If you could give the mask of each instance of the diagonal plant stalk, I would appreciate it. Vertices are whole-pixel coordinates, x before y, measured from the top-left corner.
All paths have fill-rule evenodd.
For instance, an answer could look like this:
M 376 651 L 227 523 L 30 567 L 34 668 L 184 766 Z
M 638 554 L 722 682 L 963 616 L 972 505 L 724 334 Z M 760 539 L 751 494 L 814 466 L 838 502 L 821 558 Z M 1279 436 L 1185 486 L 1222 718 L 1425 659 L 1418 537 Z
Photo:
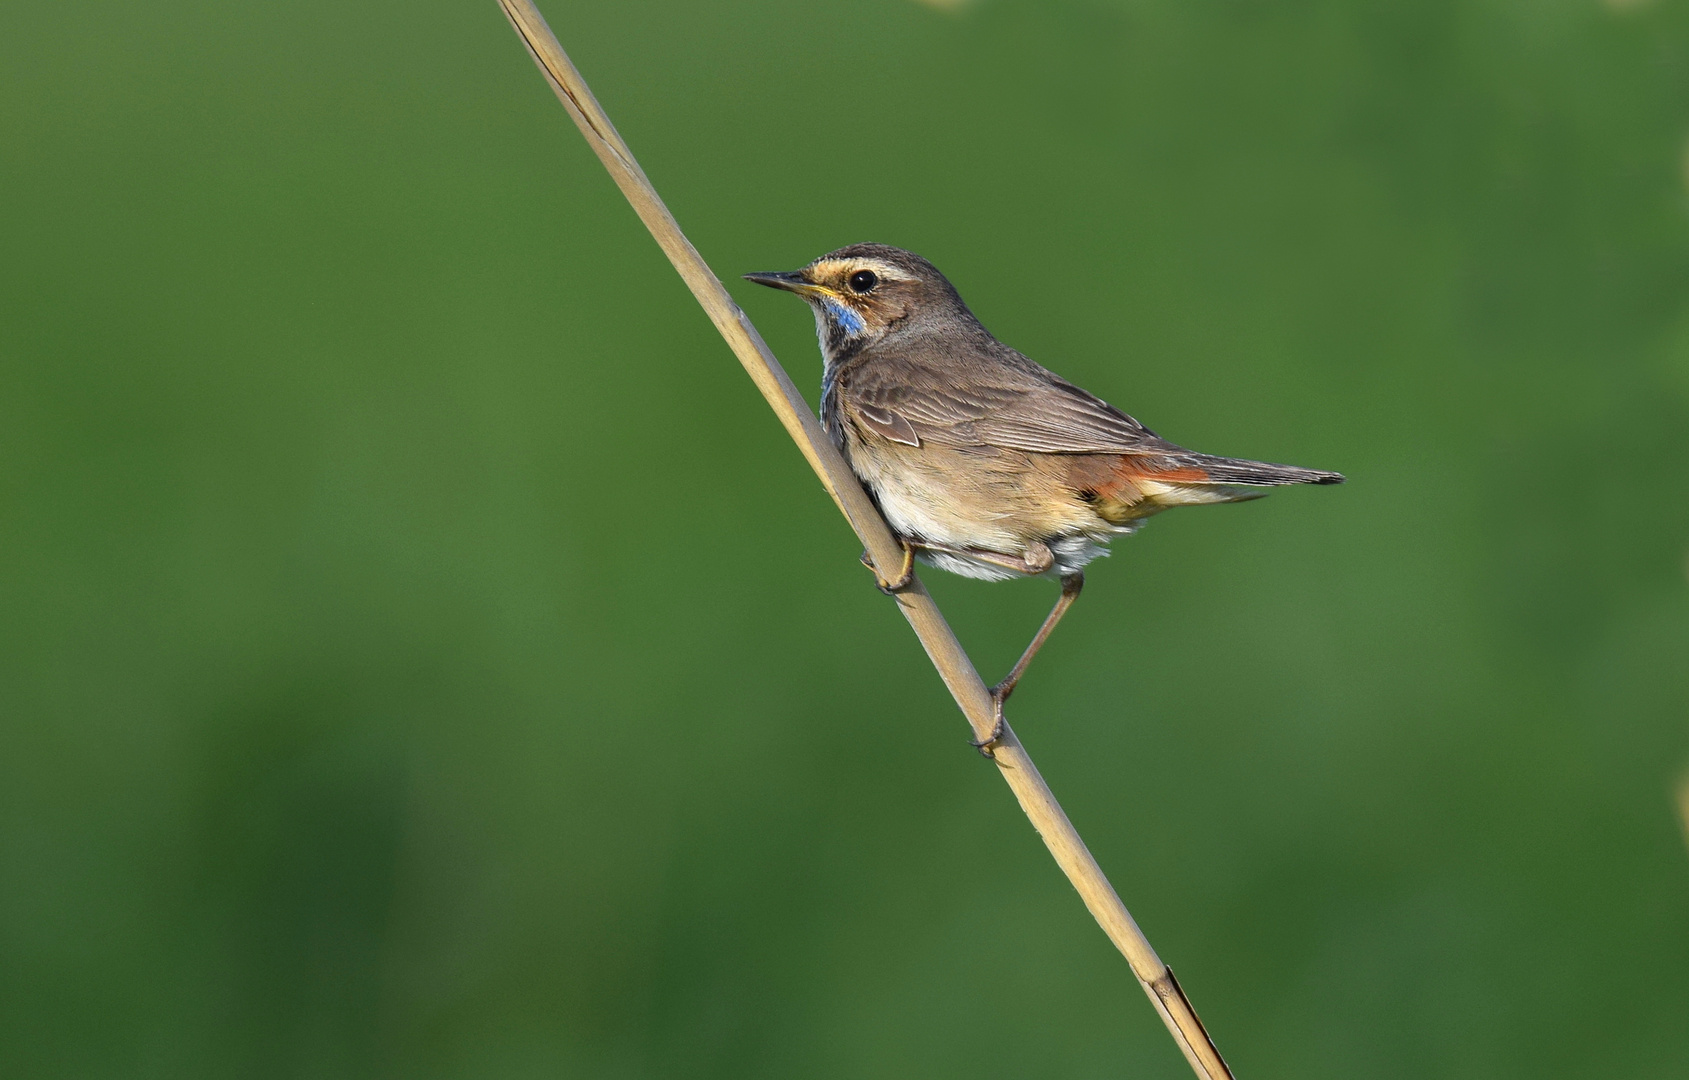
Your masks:
M 776 358 L 679 227 L 531 0 L 498 0 L 518 35 L 598 157 L 751 377 L 860 538 L 876 566 L 893 570 L 901 565 L 903 552 L 888 526 Z M 1197 1076 L 1207 1080 L 1231 1080 L 1232 1076 L 1169 968 L 1163 964 L 1111 886 L 1007 723 L 993 748 L 993 760 L 1057 862 L 1107 936 L 1121 952 Z M 977 736 L 989 739 L 995 722 L 987 688 L 924 586 L 916 577 L 895 599 Z

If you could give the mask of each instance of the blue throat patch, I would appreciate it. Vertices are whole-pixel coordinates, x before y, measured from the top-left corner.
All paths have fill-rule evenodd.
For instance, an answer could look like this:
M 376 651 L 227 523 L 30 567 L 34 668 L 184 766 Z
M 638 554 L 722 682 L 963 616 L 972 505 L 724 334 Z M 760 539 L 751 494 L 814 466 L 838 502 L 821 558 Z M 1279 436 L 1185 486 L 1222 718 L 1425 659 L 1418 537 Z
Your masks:
M 854 310 L 843 304 L 830 298 L 823 298 L 822 302 L 831 318 L 837 323 L 847 336 L 854 336 L 863 332 L 865 328 L 864 320 Z

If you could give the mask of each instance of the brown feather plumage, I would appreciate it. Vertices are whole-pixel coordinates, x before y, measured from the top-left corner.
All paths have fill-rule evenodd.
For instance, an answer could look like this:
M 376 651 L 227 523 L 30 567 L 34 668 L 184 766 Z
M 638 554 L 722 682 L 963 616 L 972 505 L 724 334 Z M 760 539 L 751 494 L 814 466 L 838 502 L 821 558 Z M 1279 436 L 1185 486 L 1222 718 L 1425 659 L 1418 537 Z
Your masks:
M 1340 474 L 1199 454 L 1164 439 L 1127 414 L 1056 375 L 991 336 L 944 277 L 920 256 L 881 244 L 845 247 L 789 274 L 748 275 L 752 280 L 797 292 L 814 306 L 824 357 L 822 421 L 898 533 L 928 548 L 926 560 L 972 577 L 1011 577 L 1017 567 L 1071 574 L 1105 551 L 1110 538 L 1139 528 L 1145 518 L 1170 507 L 1251 499 L 1280 484 L 1341 482 Z

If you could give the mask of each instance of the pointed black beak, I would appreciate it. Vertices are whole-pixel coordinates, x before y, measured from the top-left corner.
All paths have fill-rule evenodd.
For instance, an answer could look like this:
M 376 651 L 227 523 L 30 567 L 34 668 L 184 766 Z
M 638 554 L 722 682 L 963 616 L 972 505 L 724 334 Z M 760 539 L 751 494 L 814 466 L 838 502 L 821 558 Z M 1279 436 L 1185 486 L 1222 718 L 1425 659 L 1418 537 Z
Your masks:
M 815 287 L 799 272 L 764 272 L 743 274 L 744 279 L 773 288 L 800 293 L 813 291 Z

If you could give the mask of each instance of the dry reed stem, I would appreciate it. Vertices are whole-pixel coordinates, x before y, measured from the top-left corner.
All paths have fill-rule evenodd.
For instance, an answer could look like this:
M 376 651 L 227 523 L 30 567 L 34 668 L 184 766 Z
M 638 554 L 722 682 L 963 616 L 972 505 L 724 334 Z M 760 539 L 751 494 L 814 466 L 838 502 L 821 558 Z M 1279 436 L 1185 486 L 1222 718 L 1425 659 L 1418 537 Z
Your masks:
M 583 135 L 751 377 L 879 567 L 899 568 L 903 550 L 783 368 L 679 227 L 531 0 L 498 0 L 504 12 Z M 1102 929 L 1123 955 L 1196 1074 L 1206 1080 L 1229 1080 L 1232 1076 L 1170 970 L 1162 963 L 1112 888 L 1011 729 L 1007 725 L 993 750 L 993 758 L 1023 809 Z M 987 688 L 918 577 L 895 599 L 979 739 L 989 738 L 994 722 Z

